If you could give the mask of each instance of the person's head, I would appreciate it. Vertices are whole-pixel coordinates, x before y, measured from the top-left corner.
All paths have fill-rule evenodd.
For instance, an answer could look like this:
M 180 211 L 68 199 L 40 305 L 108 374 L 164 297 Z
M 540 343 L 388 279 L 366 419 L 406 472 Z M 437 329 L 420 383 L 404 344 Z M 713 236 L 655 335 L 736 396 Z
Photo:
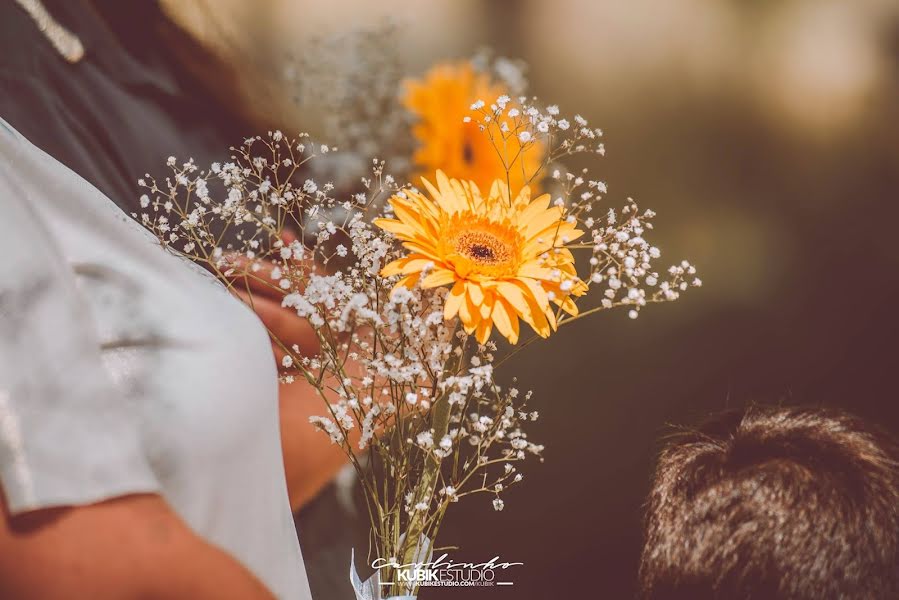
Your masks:
M 899 597 L 899 452 L 895 439 L 846 414 L 823 409 L 755 408 L 724 414 L 704 426 L 675 437 L 660 456 L 648 502 L 644 545 L 639 575 L 641 596 L 647 600 L 686 599 L 712 599 L 817 600 L 830 598 L 874 600 Z

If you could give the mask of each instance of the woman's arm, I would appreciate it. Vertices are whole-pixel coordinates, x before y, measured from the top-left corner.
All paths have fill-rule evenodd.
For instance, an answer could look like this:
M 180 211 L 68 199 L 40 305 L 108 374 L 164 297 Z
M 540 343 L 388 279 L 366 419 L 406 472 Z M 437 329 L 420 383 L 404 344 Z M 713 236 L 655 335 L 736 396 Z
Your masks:
M 270 600 L 274 597 L 248 570 L 230 556 L 199 538 L 173 512 L 159 496 L 147 494 L 127 496 L 86 506 L 43 509 L 10 517 L 0 492 L 0 598 L 47 600 L 79 598 L 116 599 L 149 598 L 161 600 L 190 598 Z
M 315 390 L 306 381 L 298 381 L 292 384 L 279 384 L 279 397 L 282 446 L 288 490 L 291 506 L 294 511 L 300 509 L 336 476 L 338 472 L 348 461 L 344 451 L 325 434 L 313 427 L 308 420 L 310 416 L 327 414 L 327 409 Z M 348 432 L 352 440 L 357 440 L 359 436 L 358 427 Z

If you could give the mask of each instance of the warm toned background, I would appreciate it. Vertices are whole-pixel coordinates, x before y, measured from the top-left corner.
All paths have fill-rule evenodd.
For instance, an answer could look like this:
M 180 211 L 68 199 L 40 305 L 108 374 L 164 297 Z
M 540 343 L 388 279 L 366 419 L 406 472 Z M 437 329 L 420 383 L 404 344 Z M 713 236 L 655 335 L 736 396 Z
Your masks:
M 899 5 L 893 0 L 614 0 L 274 1 L 211 1 L 176 3 L 186 21 L 204 14 L 203 34 L 246 69 L 250 96 L 260 114 L 289 128 L 315 131 L 323 106 L 295 106 L 289 97 L 266 91 L 257 78 L 280 74 L 284 57 L 309 45 L 316 36 L 368 26 L 387 14 L 400 22 L 403 35 L 396 41 L 413 75 L 437 59 L 468 56 L 483 44 L 530 62 L 534 93 L 605 128 L 608 153 L 597 170 L 609 185 L 611 206 L 631 195 L 659 212 L 657 240 L 669 259 L 692 258 L 706 285 L 672 305 L 650 308 L 634 323 L 622 313 L 606 313 L 518 356 L 506 369 L 533 390 L 543 418 L 533 436 L 547 445 L 545 465 L 531 464 L 525 484 L 507 496 L 507 510 L 495 514 L 487 502 L 459 506 L 445 529 L 445 541 L 464 544 L 457 557 L 472 560 L 498 556 L 523 563 L 514 589 L 427 591 L 423 598 L 626 598 L 632 593 L 640 542 L 640 514 L 659 437 L 670 423 L 689 423 L 713 410 L 753 402 L 840 405 L 899 432 L 896 384 L 899 286 L 899 242 L 896 204 L 899 199 Z

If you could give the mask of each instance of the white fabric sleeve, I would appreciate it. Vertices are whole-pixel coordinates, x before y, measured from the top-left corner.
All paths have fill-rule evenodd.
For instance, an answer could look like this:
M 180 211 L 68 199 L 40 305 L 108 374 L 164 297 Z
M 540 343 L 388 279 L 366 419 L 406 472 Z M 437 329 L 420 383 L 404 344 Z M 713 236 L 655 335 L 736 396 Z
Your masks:
M 142 448 L 138 417 L 127 403 L 123 403 L 101 361 L 101 350 L 88 307 L 80 297 L 73 274 L 37 215 L 29 206 L 28 196 L 41 193 L 41 182 L 16 179 L 15 153 L 3 152 L 0 164 L 0 480 L 9 511 L 13 514 L 44 507 L 86 504 L 132 493 L 158 491 L 159 486 Z M 20 141 L 0 122 L 0 143 L 8 148 Z

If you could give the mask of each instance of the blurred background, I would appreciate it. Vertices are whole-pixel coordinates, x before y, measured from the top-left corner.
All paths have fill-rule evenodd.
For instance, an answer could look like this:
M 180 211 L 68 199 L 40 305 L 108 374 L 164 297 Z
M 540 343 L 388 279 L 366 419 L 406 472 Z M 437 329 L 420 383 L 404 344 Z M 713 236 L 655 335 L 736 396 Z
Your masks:
M 524 484 L 506 496 L 506 510 L 495 514 L 488 500 L 457 504 L 443 530 L 445 543 L 460 544 L 459 559 L 521 561 L 513 588 L 427 590 L 423 598 L 624 598 L 632 596 L 641 540 L 641 512 L 659 442 L 671 424 L 692 424 L 713 411 L 754 402 L 839 406 L 899 433 L 896 384 L 899 286 L 899 210 L 899 5 L 893 0 L 466 0 L 296 1 L 291 0 L 167 2 L 175 16 L 238 68 L 247 100 L 260 122 L 316 134 L 325 108 L 278 91 L 291 55 L 301 54 L 324 35 L 351 32 L 390 16 L 401 33 L 390 41 L 413 76 L 440 59 L 468 57 L 483 45 L 530 63 L 531 92 L 571 113 L 580 113 L 605 131 L 607 154 L 591 171 L 609 182 L 608 206 L 619 206 L 628 195 L 657 211 L 655 240 L 671 263 L 687 257 L 698 267 L 705 285 L 673 304 L 651 307 L 632 322 L 623 311 L 602 314 L 516 356 L 504 372 L 519 374 L 522 388 L 532 388 L 542 417 L 531 437 L 546 445 L 546 463 L 529 465 Z

